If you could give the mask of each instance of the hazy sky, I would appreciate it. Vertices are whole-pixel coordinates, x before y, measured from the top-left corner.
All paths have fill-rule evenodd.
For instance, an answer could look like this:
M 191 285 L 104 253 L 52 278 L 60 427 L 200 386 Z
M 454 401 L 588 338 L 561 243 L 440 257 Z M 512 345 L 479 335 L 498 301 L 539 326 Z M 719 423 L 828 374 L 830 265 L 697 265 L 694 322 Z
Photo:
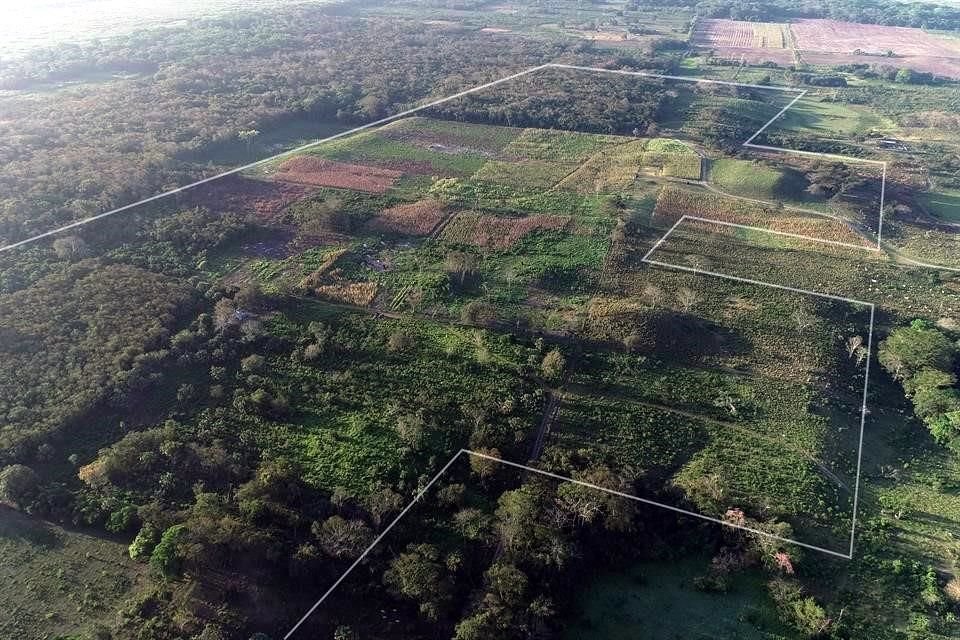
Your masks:
M 180 24 L 192 18 L 211 15 L 237 9 L 303 2 L 308 0 L 0 0 L 0 57 L 16 57 L 31 48 L 61 42 L 73 42 L 125 32 L 138 28 Z

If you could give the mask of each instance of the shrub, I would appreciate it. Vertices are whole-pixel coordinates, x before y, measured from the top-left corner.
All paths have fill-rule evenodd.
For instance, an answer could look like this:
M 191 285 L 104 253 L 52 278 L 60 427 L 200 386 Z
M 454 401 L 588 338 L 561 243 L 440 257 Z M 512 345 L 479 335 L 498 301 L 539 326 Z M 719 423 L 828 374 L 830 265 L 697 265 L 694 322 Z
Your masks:
M 241 367 L 243 371 L 248 372 L 261 371 L 265 365 L 265 360 L 261 355 L 254 354 L 244 358 L 241 362 Z
M 493 305 L 482 301 L 472 301 L 463 307 L 461 314 L 461 320 L 466 324 L 488 327 L 494 324 L 497 319 L 497 310 Z
M 137 560 L 149 557 L 152 553 L 160 538 L 158 530 L 152 525 L 147 522 L 141 529 L 130 545 L 128 551 L 131 558 Z
M 167 529 L 163 534 L 159 542 L 151 553 L 149 562 L 151 569 L 164 578 L 169 579 L 178 576 L 182 567 L 182 557 L 180 553 L 179 546 L 187 531 L 185 525 L 176 525 Z
M 562 354 L 558 349 L 553 349 L 545 355 L 541 364 L 541 370 L 543 375 L 547 380 L 554 381 L 559 381 L 563 376 L 566 366 L 566 360 Z
M 15 464 L 5 467 L 0 473 L 0 498 L 9 501 L 21 509 L 36 496 L 39 487 L 39 477 L 31 468 L 21 464 Z

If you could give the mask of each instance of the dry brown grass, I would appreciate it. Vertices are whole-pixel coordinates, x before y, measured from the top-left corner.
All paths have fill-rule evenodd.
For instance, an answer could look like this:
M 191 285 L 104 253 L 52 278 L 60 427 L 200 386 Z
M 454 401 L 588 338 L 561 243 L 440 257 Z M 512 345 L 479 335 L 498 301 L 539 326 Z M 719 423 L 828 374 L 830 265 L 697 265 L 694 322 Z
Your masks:
M 346 282 L 335 284 L 321 285 L 314 290 L 319 297 L 330 301 L 361 306 L 369 306 L 375 297 L 378 289 L 377 283 L 371 282 Z
M 474 212 L 462 212 L 447 226 L 442 235 L 443 239 L 448 242 L 499 249 L 510 248 L 528 234 L 542 230 L 564 230 L 572 219 L 568 216 L 552 215 L 538 215 L 519 218 L 506 218 Z
M 960 603 L 960 578 L 954 577 L 945 584 L 944 592 L 949 601 L 955 603 Z
M 440 203 L 432 199 L 425 199 L 414 203 L 395 206 L 382 211 L 371 220 L 368 225 L 370 230 L 416 236 L 428 235 L 444 219 L 445 211 Z
M 377 193 L 382 193 L 389 189 L 403 173 L 399 171 L 378 167 L 337 162 L 312 156 L 297 156 L 282 163 L 274 177 L 278 180 L 291 183 L 341 188 Z

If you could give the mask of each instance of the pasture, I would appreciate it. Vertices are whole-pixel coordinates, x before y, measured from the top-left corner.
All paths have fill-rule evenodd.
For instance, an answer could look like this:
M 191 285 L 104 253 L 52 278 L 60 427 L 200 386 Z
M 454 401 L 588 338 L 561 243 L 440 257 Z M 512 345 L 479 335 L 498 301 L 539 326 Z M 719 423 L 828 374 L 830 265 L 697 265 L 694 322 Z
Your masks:
M 0 634 L 8 638 L 35 639 L 85 634 L 92 636 L 99 629 L 113 622 L 119 608 L 143 586 L 143 570 L 128 557 L 126 545 L 79 531 L 69 530 L 27 517 L 0 503 L 0 596 L 5 604 L 0 611 Z

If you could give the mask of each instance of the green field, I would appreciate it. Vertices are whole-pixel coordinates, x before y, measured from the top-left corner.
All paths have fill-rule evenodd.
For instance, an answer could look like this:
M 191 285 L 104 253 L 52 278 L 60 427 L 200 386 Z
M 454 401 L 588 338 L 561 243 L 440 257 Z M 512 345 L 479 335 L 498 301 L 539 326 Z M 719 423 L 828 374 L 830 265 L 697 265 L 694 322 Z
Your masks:
M 922 194 L 918 199 L 934 216 L 946 222 L 960 222 L 960 191 L 941 191 Z
M 563 637 L 567 640 L 655 640 L 731 638 L 746 640 L 791 640 L 802 637 L 782 623 L 780 614 L 766 592 L 763 575 L 753 572 L 737 575 L 726 594 L 708 593 L 694 589 L 693 580 L 704 573 L 709 559 L 692 557 L 663 561 L 641 562 L 617 572 L 599 576 L 587 587 L 577 613 Z
M 114 622 L 117 609 L 132 595 L 143 579 L 143 570 L 129 558 L 125 545 L 84 532 L 66 529 L 29 518 L 0 504 L 0 597 L 4 604 L 0 613 L 0 634 L 9 638 L 46 638 L 69 634 L 92 634 Z
M 772 200 L 778 198 L 783 190 L 780 185 L 787 180 L 784 173 L 760 163 L 754 162 L 730 159 L 719 159 L 710 162 L 709 180 L 728 193 L 766 200 Z
M 841 102 L 830 102 L 819 99 L 815 96 L 806 96 L 800 100 L 772 125 L 770 131 L 785 130 L 820 137 L 834 137 L 848 139 L 858 134 L 876 133 L 889 134 L 895 133 L 897 129 L 895 122 L 870 110 L 854 105 L 845 104 Z

